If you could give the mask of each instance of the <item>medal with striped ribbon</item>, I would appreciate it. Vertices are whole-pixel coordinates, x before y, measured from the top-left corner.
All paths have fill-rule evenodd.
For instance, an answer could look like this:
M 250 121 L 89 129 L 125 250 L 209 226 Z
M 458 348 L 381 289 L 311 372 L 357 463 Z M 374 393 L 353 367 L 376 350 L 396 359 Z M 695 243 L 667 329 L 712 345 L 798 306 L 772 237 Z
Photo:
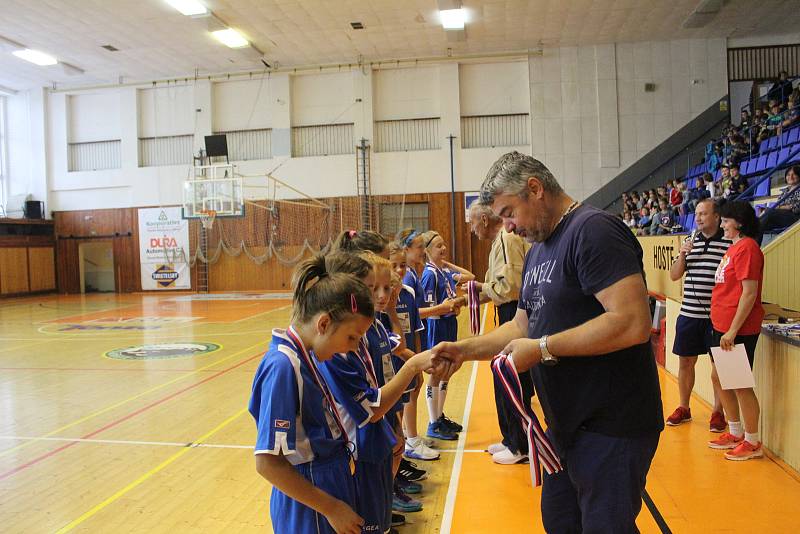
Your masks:
M 492 361 L 491 365 L 496 387 L 499 386 L 516 411 L 520 423 L 525 431 L 528 441 L 531 476 L 534 487 L 542 484 L 541 472 L 542 467 L 549 475 L 564 470 L 553 445 L 545 434 L 534 411 L 523 400 L 522 388 L 516 368 L 510 355 L 499 354 Z
M 473 281 L 467 282 L 467 293 L 470 322 L 470 329 L 472 334 L 477 335 L 480 330 L 480 293 L 477 287 L 477 282 Z

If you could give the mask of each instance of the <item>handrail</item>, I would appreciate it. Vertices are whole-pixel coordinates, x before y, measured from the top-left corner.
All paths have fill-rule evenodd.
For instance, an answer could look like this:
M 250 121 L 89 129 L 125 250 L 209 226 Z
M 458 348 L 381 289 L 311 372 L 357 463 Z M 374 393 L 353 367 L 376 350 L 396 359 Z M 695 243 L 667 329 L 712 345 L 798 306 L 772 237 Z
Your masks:
M 743 192 L 733 198 L 733 200 L 753 200 L 753 194 L 760 184 L 766 180 L 770 180 L 773 173 L 777 170 L 781 169 L 787 161 L 790 161 L 796 154 L 800 153 L 800 144 L 798 144 L 782 159 L 776 162 L 775 166 L 768 170 L 765 170 L 752 185 L 748 186 Z

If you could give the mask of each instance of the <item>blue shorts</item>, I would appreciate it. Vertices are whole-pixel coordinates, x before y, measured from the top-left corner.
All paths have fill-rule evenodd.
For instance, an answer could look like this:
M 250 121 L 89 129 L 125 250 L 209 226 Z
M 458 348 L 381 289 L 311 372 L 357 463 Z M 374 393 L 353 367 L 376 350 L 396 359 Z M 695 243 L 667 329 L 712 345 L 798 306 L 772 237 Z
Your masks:
M 710 353 L 710 348 L 712 340 L 712 328 L 710 319 L 702 319 L 687 317 L 679 314 L 676 323 L 675 338 L 672 352 L 676 355 L 686 357 L 691 357 Z
M 347 455 L 341 455 L 336 457 L 324 460 L 310 462 L 293 466 L 300 474 L 314 485 L 332 496 L 348 504 L 357 512 L 355 481 L 350 472 L 349 459 Z M 300 533 L 311 532 L 325 534 L 335 534 L 334 530 L 324 516 L 311 508 L 289 497 L 273 486 L 270 502 L 270 514 L 274 532 L 279 533 L 283 532 Z
M 430 348 L 441 342 L 449 341 L 453 342 L 457 340 L 458 334 L 458 325 L 456 316 L 447 316 L 436 319 L 427 319 L 426 332 L 427 336 L 428 346 Z
M 356 461 L 355 481 L 356 499 L 356 512 L 365 520 L 361 532 L 368 533 L 383 533 L 388 531 L 391 527 L 392 502 L 393 492 L 392 455 L 390 454 L 382 463 L 376 463 Z

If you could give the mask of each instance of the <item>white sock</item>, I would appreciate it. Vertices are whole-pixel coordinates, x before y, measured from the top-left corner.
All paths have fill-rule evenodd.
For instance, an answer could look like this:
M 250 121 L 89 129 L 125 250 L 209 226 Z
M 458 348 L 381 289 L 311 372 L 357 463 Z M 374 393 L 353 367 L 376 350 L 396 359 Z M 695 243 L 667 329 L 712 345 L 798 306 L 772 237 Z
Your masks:
M 728 421 L 729 433 L 736 437 L 743 437 L 744 433 L 743 427 L 741 421 Z
M 447 392 L 448 381 L 441 381 L 439 387 L 439 401 L 437 407 L 437 413 L 439 417 L 443 415 L 443 411 Z
M 753 445 L 757 445 L 759 444 L 761 440 L 760 436 L 760 432 L 750 433 L 745 432 L 744 436 L 746 441 Z
M 439 403 L 439 388 L 428 384 L 425 389 L 426 395 L 426 402 L 428 407 L 429 417 L 429 422 L 435 423 L 438 418 L 437 412 Z

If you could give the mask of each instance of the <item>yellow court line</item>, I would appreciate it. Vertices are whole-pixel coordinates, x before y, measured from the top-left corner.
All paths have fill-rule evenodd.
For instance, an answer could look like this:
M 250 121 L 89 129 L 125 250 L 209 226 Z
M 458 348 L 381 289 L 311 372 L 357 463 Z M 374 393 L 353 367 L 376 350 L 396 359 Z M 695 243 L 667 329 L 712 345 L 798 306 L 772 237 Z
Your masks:
M 191 447 L 186 447 L 171 456 L 155 467 L 89 510 L 74 520 L 57 531 L 57 534 L 65 533 L 70 531 L 97 513 L 165 468 L 191 450 Z M 224 421 L 213 429 L 194 441 L 193 443 L 198 444 L 209 438 L 229 424 L 245 412 L 248 408 L 243 408 L 235 414 Z
M 39 437 L 49 437 L 98 416 L 108 412 L 118 407 L 184 379 L 231 359 L 241 354 L 252 350 L 260 345 L 266 344 L 268 341 L 261 341 L 217 361 L 180 376 L 111 405 L 107 407 L 54 430 Z M 0 457 L 2 457 L 36 442 L 37 441 L 28 441 L 6 450 L 0 451 Z

